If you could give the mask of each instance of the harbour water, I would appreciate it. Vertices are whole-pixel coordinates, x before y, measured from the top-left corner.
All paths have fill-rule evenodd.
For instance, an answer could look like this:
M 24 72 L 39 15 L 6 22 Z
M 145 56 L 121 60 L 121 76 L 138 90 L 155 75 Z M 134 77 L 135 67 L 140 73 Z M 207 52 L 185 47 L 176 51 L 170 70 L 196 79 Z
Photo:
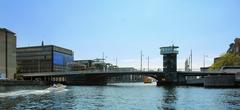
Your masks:
M 22 86 L 0 87 L 0 110 L 21 110 L 32 109 L 36 110 L 40 109 L 53 110 L 116 110 L 183 110 L 240 110 L 240 88 L 230 89 L 211 89 L 200 87 L 188 87 L 184 86 L 176 87 L 155 87 L 156 83 L 151 84 L 135 83 L 117 83 L 104 86 L 68 86 L 67 88 L 60 91 L 51 91 L 47 90 L 48 86 Z

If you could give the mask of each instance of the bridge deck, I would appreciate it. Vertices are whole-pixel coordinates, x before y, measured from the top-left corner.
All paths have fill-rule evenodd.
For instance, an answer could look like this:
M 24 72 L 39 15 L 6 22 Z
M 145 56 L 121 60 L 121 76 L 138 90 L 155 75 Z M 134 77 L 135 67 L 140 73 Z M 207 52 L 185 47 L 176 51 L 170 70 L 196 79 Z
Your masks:
M 49 76 L 63 76 L 78 75 L 159 75 L 164 74 L 164 72 L 154 71 L 146 72 L 142 71 L 126 72 L 113 71 L 111 72 L 112 71 L 108 72 L 98 71 L 88 72 L 90 71 L 86 72 L 72 71 L 68 72 L 50 72 L 34 73 L 23 73 L 19 74 L 20 76 L 27 77 L 34 77 Z
M 231 73 L 217 72 L 188 72 L 180 71 L 176 73 L 180 74 L 178 75 L 191 76 L 201 76 L 214 75 L 235 75 L 235 73 Z
M 165 72 L 159 71 L 135 71 L 131 72 L 111 71 L 107 72 L 99 71 L 71 71 L 67 72 L 50 72 L 34 73 L 25 73 L 19 74 L 20 76 L 27 77 L 35 77 L 52 76 L 63 76 L 80 75 L 106 75 L 110 76 L 121 75 L 155 75 L 162 76 L 166 73 Z M 214 72 L 190 72 L 178 71 L 177 73 L 178 75 L 189 76 L 199 76 L 216 75 L 235 75 L 234 73 L 230 73 Z

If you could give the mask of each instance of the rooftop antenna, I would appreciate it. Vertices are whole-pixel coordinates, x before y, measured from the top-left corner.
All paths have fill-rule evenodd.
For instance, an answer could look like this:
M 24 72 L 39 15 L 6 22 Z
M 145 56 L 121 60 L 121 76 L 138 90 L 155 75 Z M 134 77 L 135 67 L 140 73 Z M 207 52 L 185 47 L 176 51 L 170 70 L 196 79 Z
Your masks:
M 118 58 L 116 56 L 116 66 L 118 66 Z
M 191 64 L 191 72 L 192 70 L 192 48 L 190 54 L 190 59 L 191 61 L 190 60 Z
M 143 54 L 141 49 L 141 51 L 140 55 L 141 53 L 140 58 L 140 71 L 142 71 L 142 65 L 143 67 L 142 62 L 142 60 Z
M 44 42 L 43 40 L 41 46 L 44 46 Z
M 148 72 L 149 70 L 149 56 L 147 57 L 148 63 Z
M 172 46 L 174 46 L 175 42 L 174 44 L 174 41 L 171 41 Z

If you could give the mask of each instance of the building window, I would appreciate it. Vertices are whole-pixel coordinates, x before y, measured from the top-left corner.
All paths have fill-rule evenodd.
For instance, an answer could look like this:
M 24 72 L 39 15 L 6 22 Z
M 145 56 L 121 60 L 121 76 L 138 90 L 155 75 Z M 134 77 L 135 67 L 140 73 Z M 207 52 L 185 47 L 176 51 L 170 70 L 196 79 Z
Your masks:
M 73 56 L 61 53 L 57 52 L 54 52 L 53 58 L 54 56 L 53 61 L 54 65 L 65 65 L 69 62 L 72 62 L 73 60 Z

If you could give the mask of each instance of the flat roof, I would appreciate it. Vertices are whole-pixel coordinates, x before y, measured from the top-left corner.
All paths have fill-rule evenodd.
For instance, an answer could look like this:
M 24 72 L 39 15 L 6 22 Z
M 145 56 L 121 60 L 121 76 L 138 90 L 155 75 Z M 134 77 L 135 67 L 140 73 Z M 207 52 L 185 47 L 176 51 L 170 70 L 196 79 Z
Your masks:
M 73 60 L 77 62 L 86 61 L 95 61 L 93 60 Z
M 160 49 L 165 48 L 180 48 L 177 46 L 171 45 L 173 46 L 170 46 L 160 47 Z
M 174 54 L 178 54 L 178 52 L 177 48 L 180 48 L 177 46 L 171 45 L 173 46 L 160 47 L 160 53 L 161 55 Z
M 8 33 L 16 34 L 14 32 L 9 30 L 9 29 L 4 28 L 0 28 L 0 30 L 10 32 Z
M 72 51 L 71 49 L 64 48 L 59 46 L 53 45 L 45 45 L 41 46 L 43 45 L 40 45 L 36 46 L 31 46 L 21 47 L 17 47 L 17 49 L 21 49 L 34 48 L 47 47 L 55 47 L 64 49 Z
M 68 54 L 68 53 L 73 55 L 73 51 L 69 49 L 61 47 L 54 45 L 42 45 L 44 46 L 40 45 L 38 46 L 33 46 L 21 47 L 17 47 L 17 51 L 19 49 L 27 49 L 36 48 L 49 47 L 53 47 L 55 51 L 59 51 L 63 52 L 60 50 L 62 50 L 66 51 L 64 53 Z
M 43 46 L 41 45 L 37 46 L 27 46 L 21 47 L 17 47 L 17 49 L 21 49 L 30 48 L 38 48 Z M 55 45 L 53 45 L 42 45 L 45 47 L 51 47 Z

